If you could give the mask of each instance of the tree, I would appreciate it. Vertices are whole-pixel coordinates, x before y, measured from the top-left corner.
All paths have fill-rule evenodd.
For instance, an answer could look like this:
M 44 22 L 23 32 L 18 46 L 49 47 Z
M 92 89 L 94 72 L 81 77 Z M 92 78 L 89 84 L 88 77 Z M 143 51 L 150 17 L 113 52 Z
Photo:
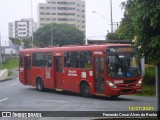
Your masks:
M 118 39 L 118 35 L 115 31 L 115 33 L 108 33 L 106 36 L 106 40 L 120 40 Z
M 128 0 L 125 4 L 125 12 L 128 13 L 132 13 L 131 18 L 132 23 L 131 23 L 134 28 L 136 36 L 137 36 L 139 49 L 139 54 L 145 56 L 146 60 L 150 63 L 157 65 L 158 69 L 157 77 L 158 76 L 160 75 L 160 51 L 159 47 L 160 43 L 160 5 L 160 1 L 158 0 Z M 160 91 L 157 98 L 159 98 L 160 100 Z M 158 110 L 160 110 L 160 105 L 158 105 Z M 157 91 L 159 91 L 159 86 L 158 89 Z M 160 81 L 157 82 L 160 83 Z
M 23 46 L 23 48 L 31 48 L 32 47 L 31 42 L 31 37 L 27 37 L 25 38 L 10 38 L 10 39 L 14 45 L 21 46 Z
M 131 24 L 135 32 L 134 35 L 136 35 L 138 40 L 138 45 L 142 48 L 138 51 L 146 57 L 147 61 L 153 63 L 157 65 L 160 65 L 160 51 L 159 47 L 160 41 L 159 42 L 160 36 L 160 20 L 159 22 L 160 14 L 160 1 L 158 0 L 151 0 L 153 1 L 148 0 L 142 1 L 144 0 L 128 0 L 125 4 L 125 12 L 131 15 L 130 17 L 132 22 Z M 132 16 L 131 14 L 132 12 Z
M 40 27 L 34 34 L 34 41 L 36 45 L 42 47 L 51 46 L 52 44 L 56 46 L 58 45 L 59 46 L 67 45 L 84 44 L 85 42 L 84 37 L 84 32 L 80 31 L 79 29 L 72 25 L 66 24 L 61 24 L 51 23 L 44 26 L 45 27 Z

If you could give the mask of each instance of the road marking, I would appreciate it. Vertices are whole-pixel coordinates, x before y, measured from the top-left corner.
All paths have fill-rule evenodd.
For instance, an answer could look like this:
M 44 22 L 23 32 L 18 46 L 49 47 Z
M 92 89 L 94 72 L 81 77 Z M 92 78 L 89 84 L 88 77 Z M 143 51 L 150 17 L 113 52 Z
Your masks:
M 5 98 L 1 100 L 0 101 L 1 102 L 7 100 L 9 98 Z
M 4 87 L 9 87 L 17 84 L 19 83 L 12 83 L 14 84 L 10 84 Z
M 40 99 L 27 98 L 25 98 L 23 99 L 32 100 L 44 101 L 49 102 L 53 102 L 66 103 L 71 103 L 69 102 L 56 100 L 52 100 Z

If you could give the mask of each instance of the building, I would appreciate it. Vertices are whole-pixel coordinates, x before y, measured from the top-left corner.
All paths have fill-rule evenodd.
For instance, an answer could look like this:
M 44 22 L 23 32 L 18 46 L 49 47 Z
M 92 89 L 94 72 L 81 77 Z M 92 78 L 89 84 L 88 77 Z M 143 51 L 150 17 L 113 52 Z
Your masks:
M 38 26 L 41 27 L 45 25 L 46 24 L 54 22 L 57 23 L 65 23 L 69 24 L 74 25 L 81 30 L 85 32 L 85 1 L 77 0 L 46 0 L 46 3 L 39 3 L 38 8 Z
M 9 29 L 9 37 L 12 38 L 22 38 L 31 37 L 32 35 L 32 34 L 37 28 L 37 23 L 33 21 L 35 20 L 31 19 L 20 19 L 22 20 L 18 20 L 14 22 L 10 22 L 8 26 L 9 27 L 8 31 Z M 33 32 L 32 31 L 33 29 Z

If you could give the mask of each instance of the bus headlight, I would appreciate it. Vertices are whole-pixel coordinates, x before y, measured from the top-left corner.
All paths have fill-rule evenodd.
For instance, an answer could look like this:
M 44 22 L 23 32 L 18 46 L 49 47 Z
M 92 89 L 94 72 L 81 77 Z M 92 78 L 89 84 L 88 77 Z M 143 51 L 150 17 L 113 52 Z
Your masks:
M 117 86 L 111 82 L 110 81 L 106 81 L 107 84 L 112 88 L 117 88 Z
M 136 86 L 140 86 L 142 83 L 142 79 L 140 79 L 136 85 Z

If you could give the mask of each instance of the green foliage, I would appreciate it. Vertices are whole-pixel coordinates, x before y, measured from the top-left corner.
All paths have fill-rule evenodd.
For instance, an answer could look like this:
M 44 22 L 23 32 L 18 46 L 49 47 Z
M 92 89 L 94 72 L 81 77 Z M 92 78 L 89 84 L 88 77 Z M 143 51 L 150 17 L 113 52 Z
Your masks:
M 13 57 L 9 56 L 11 57 L 9 58 L 5 61 L 2 63 L 2 69 L 8 69 L 8 75 L 11 76 L 12 74 L 12 69 L 19 67 L 18 66 L 18 57 L 16 56 L 11 56 Z
M 145 68 L 145 75 L 143 77 L 143 84 L 148 85 L 156 86 L 155 85 L 155 66 L 151 65 L 146 65 Z
M 122 18 L 121 23 L 119 27 L 116 32 L 117 32 L 118 36 L 119 39 L 126 40 L 132 40 L 136 34 L 135 35 L 135 30 L 132 23 L 133 23 L 132 17 L 134 13 L 134 12 L 135 11 L 131 10 L 130 9 L 131 6 L 129 5 L 132 4 L 132 0 L 128 0 L 127 2 L 123 2 L 121 3 L 122 9 L 125 9 L 124 16 L 124 18 Z M 128 4 L 129 2 L 130 4 Z
M 138 45 L 142 47 L 141 48 L 139 51 L 139 55 L 144 55 L 147 61 L 155 64 L 159 66 L 160 66 L 160 51 L 159 47 L 160 41 L 160 20 L 159 22 L 160 14 L 160 1 L 158 0 L 128 0 L 124 5 L 126 15 L 130 18 L 131 22 L 131 26 L 134 31 L 132 35 L 132 36 L 136 35 L 138 39 Z M 123 24 L 123 21 L 122 22 Z
M 120 40 L 118 38 L 118 34 L 116 33 L 108 33 L 106 36 L 106 40 Z
M 148 85 L 143 84 L 142 88 L 142 92 L 135 95 L 146 96 L 156 96 L 156 88 L 154 84 L 154 86 Z
M 21 45 L 25 48 L 31 48 L 32 47 L 31 42 L 32 41 L 31 37 L 27 38 L 10 38 L 10 39 L 14 45 L 19 45 L 17 46 Z
M 52 45 L 53 42 L 53 45 L 57 46 L 58 44 L 58 46 L 69 45 L 79 44 L 83 44 L 85 43 L 84 39 L 85 35 L 84 37 L 84 32 L 80 31 L 79 29 L 72 25 L 66 24 L 62 24 L 50 23 L 52 24 L 48 24 L 43 27 L 39 28 L 34 34 L 34 40 L 36 41 L 34 41 L 37 46 L 44 47 Z
M 10 58 L 9 58 L 5 61 L 2 63 L 2 69 L 10 69 L 8 70 L 18 67 L 18 57 L 14 56 L 11 57 L 10 55 Z

